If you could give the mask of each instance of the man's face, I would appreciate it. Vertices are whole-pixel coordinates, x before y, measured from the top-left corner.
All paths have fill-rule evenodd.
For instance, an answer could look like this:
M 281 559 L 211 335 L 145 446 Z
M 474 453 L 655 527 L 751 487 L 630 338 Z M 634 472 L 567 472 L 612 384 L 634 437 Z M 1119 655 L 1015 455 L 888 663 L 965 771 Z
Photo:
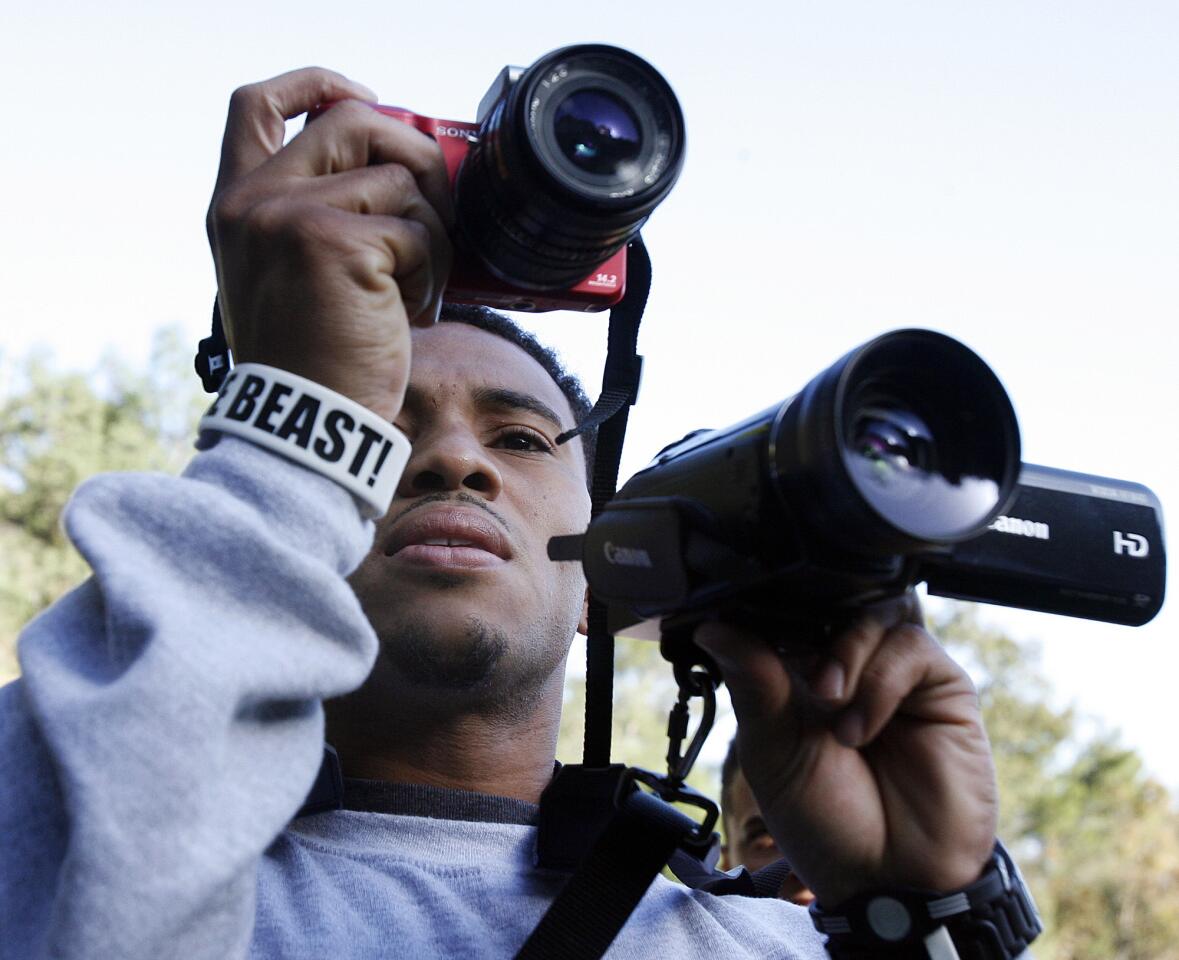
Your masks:
M 545 689 L 551 691 L 582 613 L 586 585 L 579 564 L 550 562 L 546 550 L 550 536 L 584 531 L 591 506 L 580 440 L 556 447 L 555 436 L 574 425 L 572 411 L 562 392 L 539 364 L 511 342 L 462 323 L 444 323 L 414 332 L 411 374 L 405 404 L 397 422 L 414 447 L 391 508 L 379 524 L 372 550 L 350 580 L 381 641 L 381 654 L 372 678 L 385 687 L 433 691 L 441 702 L 451 695 L 517 699 L 522 710 Z

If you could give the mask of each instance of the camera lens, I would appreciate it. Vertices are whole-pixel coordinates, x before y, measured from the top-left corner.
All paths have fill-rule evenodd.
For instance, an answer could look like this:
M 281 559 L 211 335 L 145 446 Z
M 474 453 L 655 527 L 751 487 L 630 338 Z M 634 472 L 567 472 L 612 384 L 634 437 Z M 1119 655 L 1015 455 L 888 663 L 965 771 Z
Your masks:
M 640 153 L 639 121 L 625 103 L 609 92 L 590 89 L 571 94 L 557 107 L 554 123 L 554 134 L 564 156 L 577 167 L 592 174 L 624 180 L 633 175 L 633 167 Z
M 883 485 L 898 483 L 902 477 L 929 469 L 934 451 L 932 438 L 928 428 L 918 416 L 902 409 L 868 408 L 856 412 L 852 427 L 850 449 L 867 461 L 873 482 Z
M 956 542 L 981 532 L 1012 494 L 1019 471 L 1019 434 L 1014 412 L 1000 382 L 982 360 L 956 340 L 930 331 L 906 330 L 884 335 L 847 355 L 817 378 L 779 411 L 771 457 L 780 485 L 795 489 L 816 506 L 816 520 L 851 549 L 907 551 Z
M 456 181 L 456 213 L 462 241 L 494 275 L 520 288 L 557 291 L 577 284 L 632 239 L 678 179 L 684 152 L 683 117 L 676 97 L 663 77 L 642 59 L 622 49 L 604 45 L 580 45 L 557 50 L 527 68 L 481 120 L 478 137 L 468 153 Z

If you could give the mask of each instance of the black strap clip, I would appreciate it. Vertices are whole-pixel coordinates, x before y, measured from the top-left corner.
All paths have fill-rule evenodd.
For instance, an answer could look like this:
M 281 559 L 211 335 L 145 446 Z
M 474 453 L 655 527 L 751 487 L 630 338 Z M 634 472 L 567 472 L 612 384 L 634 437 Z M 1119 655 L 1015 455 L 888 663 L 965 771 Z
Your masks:
M 719 817 L 719 808 L 710 798 L 684 783 L 676 783 L 670 778 L 645 769 L 628 767 L 619 782 L 615 798 L 615 805 L 620 807 L 639 783 L 645 784 L 662 800 L 669 804 L 678 803 L 696 807 L 704 810 L 704 819 L 684 835 L 679 845 L 690 853 L 702 858 L 713 847 L 716 823 Z
M 217 393 L 231 368 L 231 356 L 222 323 L 218 299 L 214 299 L 210 336 L 199 341 L 197 354 L 194 358 L 194 367 L 201 381 L 203 389 L 208 393 Z

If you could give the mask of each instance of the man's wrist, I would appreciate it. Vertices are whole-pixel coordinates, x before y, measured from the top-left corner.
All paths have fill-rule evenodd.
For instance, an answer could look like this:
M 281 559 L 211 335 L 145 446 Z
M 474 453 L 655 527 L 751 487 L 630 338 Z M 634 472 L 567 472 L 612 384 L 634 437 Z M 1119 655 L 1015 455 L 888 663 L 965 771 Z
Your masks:
M 386 513 L 410 454 L 410 443 L 401 432 L 368 408 L 317 383 L 281 369 L 247 362 L 234 368 L 223 383 L 218 396 L 199 423 L 198 448 L 210 447 L 220 433 L 237 436 L 277 453 L 340 484 L 360 501 L 363 513 L 372 519 Z
M 1043 929 L 1035 905 L 1015 865 L 999 842 L 979 879 L 957 892 L 946 894 L 917 890 L 880 890 L 859 894 L 828 912 L 817 901 L 809 907 L 815 928 L 828 936 L 827 949 L 834 960 L 869 960 L 886 957 L 902 960 L 959 960 L 966 957 L 993 960 L 1017 960 Z

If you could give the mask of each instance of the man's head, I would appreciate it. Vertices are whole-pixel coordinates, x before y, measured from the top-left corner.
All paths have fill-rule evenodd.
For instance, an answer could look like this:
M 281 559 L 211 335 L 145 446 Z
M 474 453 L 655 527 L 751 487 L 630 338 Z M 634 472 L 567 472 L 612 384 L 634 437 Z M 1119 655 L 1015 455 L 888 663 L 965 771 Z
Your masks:
M 564 660 L 574 633 L 582 620 L 586 584 L 579 565 L 548 560 L 549 537 L 583 531 L 589 519 L 586 461 L 580 437 L 558 447 L 554 438 L 571 427 L 589 405 L 575 379 L 565 373 L 554 356 L 508 321 L 489 311 L 448 309 L 444 323 L 414 331 L 409 389 L 397 423 L 414 446 L 392 506 L 378 525 L 372 550 L 350 580 L 381 641 L 381 654 L 358 704 L 376 723 L 389 703 L 412 704 L 417 713 L 469 711 L 504 717 L 543 710 L 559 713 Z

